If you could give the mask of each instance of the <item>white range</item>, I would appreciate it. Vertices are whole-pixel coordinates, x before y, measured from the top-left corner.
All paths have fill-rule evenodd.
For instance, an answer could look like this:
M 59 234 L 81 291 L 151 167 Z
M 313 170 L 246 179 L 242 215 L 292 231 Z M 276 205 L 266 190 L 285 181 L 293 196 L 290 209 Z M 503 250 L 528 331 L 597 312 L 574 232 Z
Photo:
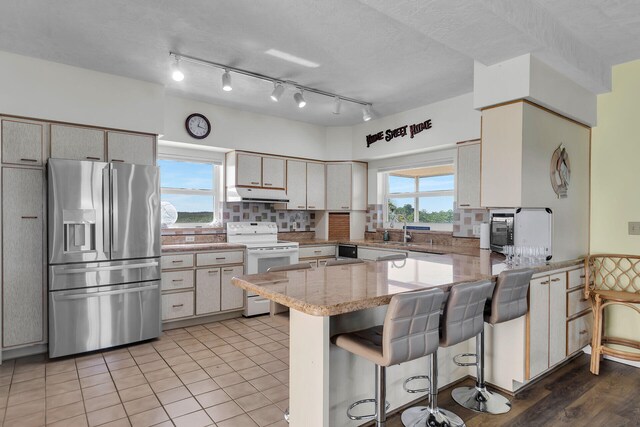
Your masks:
M 299 244 L 295 242 L 284 242 L 278 241 L 278 228 L 276 223 L 270 222 L 229 222 L 227 226 L 227 242 L 246 245 L 246 274 L 254 274 L 266 272 L 271 267 L 293 264 L 298 263 L 299 257 Z M 251 316 L 268 313 L 270 304 L 269 300 L 251 292 L 247 292 L 247 300 L 245 305 L 244 316 Z

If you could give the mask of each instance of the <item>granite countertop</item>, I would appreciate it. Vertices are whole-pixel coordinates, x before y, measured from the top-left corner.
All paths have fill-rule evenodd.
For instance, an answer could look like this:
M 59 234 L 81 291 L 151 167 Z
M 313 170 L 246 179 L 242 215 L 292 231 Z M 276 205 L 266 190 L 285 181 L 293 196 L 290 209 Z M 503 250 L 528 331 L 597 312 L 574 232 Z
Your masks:
M 319 239 L 312 239 L 292 240 L 284 239 L 284 241 L 295 242 L 299 243 L 300 246 L 326 245 L 334 245 L 342 242 L 337 240 Z
M 356 240 L 342 243 L 354 244 L 360 246 L 372 247 L 390 250 L 397 250 L 419 252 L 442 254 L 455 254 L 477 256 L 481 255 L 479 247 L 469 246 L 447 245 L 443 245 L 423 243 L 386 242 L 373 240 Z
M 436 287 L 448 291 L 454 284 L 494 278 L 501 271 L 507 268 L 504 262 L 488 255 L 477 257 L 457 254 L 437 255 L 430 255 L 424 259 L 408 259 L 400 261 L 367 262 L 359 264 L 341 265 L 275 273 L 264 273 L 233 278 L 232 283 L 241 288 L 258 294 L 276 302 L 310 315 L 323 316 L 337 315 L 388 304 L 394 294 L 413 290 Z M 581 264 L 583 259 L 568 261 L 533 267 L 537 272 L 541 272 L 569 267 Z
M 244 250 L 246 245 L 227 243 L 187 243 L 185 244 L 162 245 L 161 249 L 163 254 L 169 253 L 190 252 L 210 251 L 229 250 Z

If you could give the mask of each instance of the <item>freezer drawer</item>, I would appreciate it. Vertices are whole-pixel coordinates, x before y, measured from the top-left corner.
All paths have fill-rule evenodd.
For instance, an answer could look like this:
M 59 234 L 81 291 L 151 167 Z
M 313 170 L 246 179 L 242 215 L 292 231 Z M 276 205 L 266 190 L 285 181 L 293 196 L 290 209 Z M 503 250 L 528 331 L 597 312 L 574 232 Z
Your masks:
M 160 281 L 153 281 L 134 284 L 102 287 L 68 291 L 57 291 L 49 292 L 49 357 L 58 357 L 106 348 L 158 337 L 161 331 L 160 312 Z
M 49 270 L 49 290 L 53 291 L 92 287 L 160 280 L 160 258 L 151 258 L 121 261 L 110 261 L 91 263 L 85 263 L 58 265 L 50 265 Z

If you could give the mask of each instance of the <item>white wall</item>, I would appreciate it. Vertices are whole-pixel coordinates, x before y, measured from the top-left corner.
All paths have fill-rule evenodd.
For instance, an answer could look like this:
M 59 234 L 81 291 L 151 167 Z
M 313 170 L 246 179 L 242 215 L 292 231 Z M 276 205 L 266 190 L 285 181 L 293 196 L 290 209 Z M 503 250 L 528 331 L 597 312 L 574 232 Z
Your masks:
M 184 142 L 211 147 L 255 151 L 266 153 L 317 159 L 321 160 L 325 159 L 326 128 L 321 126 L 264 115 L 210 104 L 173 96 L 166 96 L 164 102 L 164 119 L 165 131 L 162 139 L 170 141 Z M 196 112 L 204 114 L 211 122 L 212 130 L 209 136 L 202 140 L 197 140 L 190 137 L 185 130 L 185 119 L 191 114 Z
M 161 134 L 163 133 L 163 107 L 164 87 L 160 85 L 98 72 L 0 51 L 0 114 L 5 114 L 42 119 Z
M 343 126 L 341 127 L 330 127 L 326 128 L 326 134 L 325 157 L 328 160 L 353 160 L 353 126 Z
M 400 113 L 367 122 L 353 126 L 352 149 L 354 159 L 366 161 L 453 147 L 456 142 L 480 138 L 480 112 L 473 109 L 473 94 L 469 93 Z M 384 140 L 376 142 L 367 148 L 366 135 L 422 122 L 430 118 L 432 122 L 432 128 L 419 133 L 412 140 L 409 135 L 403 137 L 395 138 L 388 142 Z

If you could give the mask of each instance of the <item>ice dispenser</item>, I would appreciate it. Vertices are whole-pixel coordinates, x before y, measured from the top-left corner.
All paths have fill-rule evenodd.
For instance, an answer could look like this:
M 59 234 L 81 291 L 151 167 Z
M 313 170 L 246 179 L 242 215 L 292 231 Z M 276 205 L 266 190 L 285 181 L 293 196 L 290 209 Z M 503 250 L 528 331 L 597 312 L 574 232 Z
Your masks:
M 92 252 L 96 250 L 96 213 L 95 209 L 80 209 L 78 210 L 63 210 L 64 244 L 64 253 Z

